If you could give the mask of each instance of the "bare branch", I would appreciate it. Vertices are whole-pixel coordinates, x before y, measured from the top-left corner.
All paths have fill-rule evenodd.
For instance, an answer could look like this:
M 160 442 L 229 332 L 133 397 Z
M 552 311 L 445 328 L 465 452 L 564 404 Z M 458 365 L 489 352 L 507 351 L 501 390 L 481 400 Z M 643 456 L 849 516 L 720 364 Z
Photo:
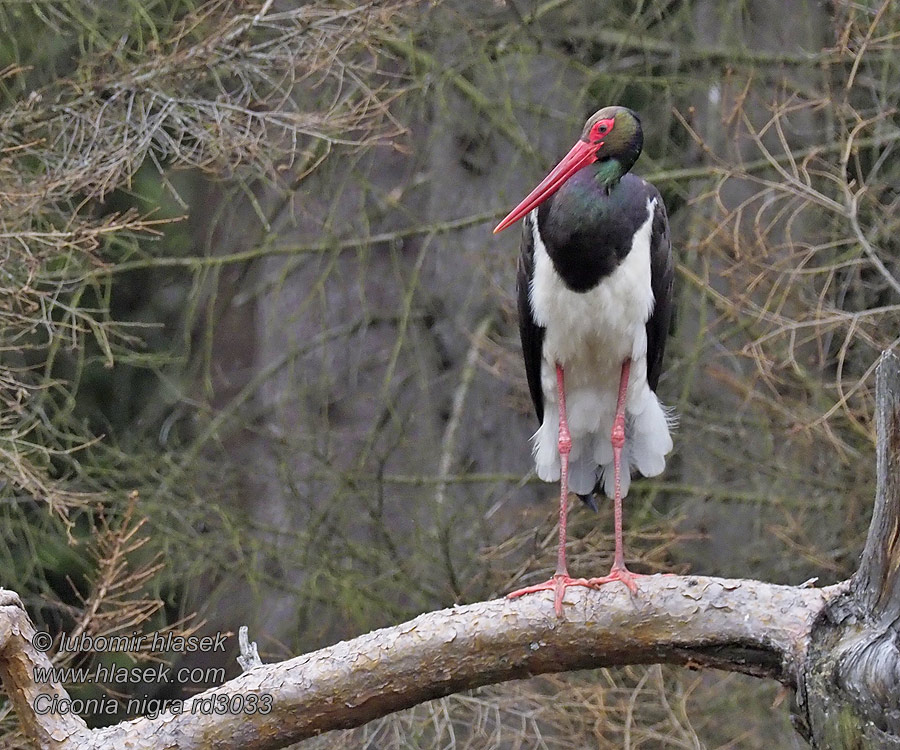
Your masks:
M 614 585 L 598 591 L 569 592 L 564 620 L 554 617 L 551 597 L 532 596 L 513 601 L 502 599 L 424 614 L 406 623 L 377 631 L 281 663 L 256 666 L 230 682 L 189 699 L 179 714 L 166 713 L 155 719 L 141 718 L 93 731 L 81 729 L 56 745 L 41 739 L 41 747 L 118 748 L 126 742 L 133 748 L 234 746 L 252 750 L 280 747 L 328 730 L 356 726 L 392 712 L 465 689 L 538 674 L 625 664 L 666 662 L 711 667 L 778 679 L 787 685 L 794 685 L 805 656 L 805 643 L 815 618 L 843 586 L 816 589 L 703 577 L 654 576 L 642 580 L 637 597 Z M 26 669 L 8 677 L 7 691 L 22 695 L 18 708 L 27 713 L 36 690 Z M 209 706 L 242 698 L 246 707 L 250 697 L 272 701 L 254 712 L 205 710 Z M 4 659 L 16 659 L 29 647 L 27 629 L 25 637 L 7 638 Z

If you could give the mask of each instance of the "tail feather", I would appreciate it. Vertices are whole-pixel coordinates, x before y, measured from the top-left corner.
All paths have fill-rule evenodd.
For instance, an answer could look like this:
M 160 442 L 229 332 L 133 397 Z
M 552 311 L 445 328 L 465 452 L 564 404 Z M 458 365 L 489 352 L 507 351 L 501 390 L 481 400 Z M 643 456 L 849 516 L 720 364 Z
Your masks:
M 555 433 L 558 429 L 558 422 L 552 409 L 547 409 L 542 423 L 532 438 L 534 457 L 537 475 L 542 481 L 549 482 L 559 481 L 560 476 L 560 463 L 556 437 Z
M 631 480 L 631 470 L 628 458 L 627 449 L 623 449 L 620 480 L 621 496 L 626 497 L 630 488 Z M 614 497 L 615 491 L 615 483 L 614 466 L 612 462 L 602 467 L 602 480 L 604 493 L 609 497 Z
M 568 484 L 571 491 L 580 495 L 586 495 L 591 493 L 596 486 L 598 474 L 598 468 L 591 451 L 585 450 L 572 461 L 570 458 Z
M 659 475 L 665 468 L 665 456 L 672 450 L 673 444 L 665 412 L 655 394 L 651 394 L 645 409 L 633 422 L 630 449 L 630 462 L 643 476 L 650 477 Z
M 599 512 L 599 508 L 596 499 L 595 495 L 592 491 L 590 494 L 578 494 L 579 499 L 589 508 L 595 512 Z

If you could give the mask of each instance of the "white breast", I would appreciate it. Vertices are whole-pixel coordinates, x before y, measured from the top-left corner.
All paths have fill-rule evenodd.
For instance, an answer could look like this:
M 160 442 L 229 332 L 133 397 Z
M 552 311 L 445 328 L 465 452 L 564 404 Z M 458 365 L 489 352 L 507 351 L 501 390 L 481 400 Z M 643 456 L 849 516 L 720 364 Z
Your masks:
M 645 326 L 653 310 L 654 300 L 651 283 L 650 245 L 655 199 L 647 200 L 647 218 L 634 235 L 630 251 L 616 269 L 591 290 L 581 293 L 568 289 L 556 271 L 538 231 L 536 209 L 526 219 L 533 234 L 535 266 L 530 292 L 531 309 L 536 322 L 545 328 L 541 377 L 545 408 L 544 420 L 533 440 L 538 475 L 547 482 L 559 479 L 558 418 L 555 365 L 559 363 L 564 368 L 568 421 L 573 443 L 570 459 L 570 488 L 580 494 L 590 493 L 598 476 L 604 475 L 608 495 L 612 485 L 610 433 L 614 417 L 622 362 L 629 357 L 633 358 L 626 404 L 627 424 L 626 446 L 623 455 L 622 490 L 627 493 L 631 465 L 648 477 L 661 472 L 672 443 L 664 411 L 646 381 L 647 340 Z
M 620 361 L 630 355 L 635 359 L 646 354 L 646 339 L 639 341 L 638 331 L 643 329 L 652 311 L 654 301 L 651 285 L 650 242 L 655 198 L 647 201 L 647 218 L 635 234 L 631 249 L 619 266 L 593 289 L 583 293 L 568 289 L 554 267 L 538 230 L 536 209 L 528 217 L 534 241 L 535 269 L 530 295 L 533 314 L 537 323 L 546 328 L 544 343 L 544 357 L 562 364 L 585 357 L 586 351 L 598 348 L 604 353 L 604 359 L 616 358 Z

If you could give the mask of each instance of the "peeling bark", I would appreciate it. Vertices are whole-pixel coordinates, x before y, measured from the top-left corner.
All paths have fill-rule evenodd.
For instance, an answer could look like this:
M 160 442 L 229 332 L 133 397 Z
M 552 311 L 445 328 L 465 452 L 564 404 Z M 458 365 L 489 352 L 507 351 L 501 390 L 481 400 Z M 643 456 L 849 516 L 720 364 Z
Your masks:
M 33 677 L 35 668 L 48 668 L 52 666 L 46 654 L 31 645 L 35 630 L 17 593 L 0 588 L 0 678 L 26 734 L 39 748 L 76 747 L 67 743 L 69 738 L 82 735 L 87 731 L 86 723 L 79 717 L 69 713 L 50 717 L 38 715 L 34 710 L 34 703 L 39 694 L 46 694 L 67 697 L 66 691 L 57 683 L 35 684 Z

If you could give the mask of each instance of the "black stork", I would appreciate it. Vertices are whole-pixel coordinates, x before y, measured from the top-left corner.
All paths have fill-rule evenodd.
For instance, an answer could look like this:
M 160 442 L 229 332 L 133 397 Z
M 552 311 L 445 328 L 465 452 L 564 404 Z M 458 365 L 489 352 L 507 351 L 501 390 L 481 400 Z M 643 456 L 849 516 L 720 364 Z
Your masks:
M 622 498 L 627 495 L 633 469 L 645 477 L 661 474 L 672 445 L 669 419 L 656 394 L 672 307 L 673 267 L 667 215 L 657 188 L 629 172 L 642 151 L 643 137 L 639 116 L 627 108 L 616 106 L 601 109 L 588 119 L 578 142 L 533 191 L 493 230 L 496 234 L 524 217 L 517 281 L 519 324 L 528 385 L 540 425 L 532 440 L 537 474 L 545 482 L 561 481 L 557 572 L 547 582 L 515 591 L 509 597 L 545 590 L 555 591 L 555 612 L 561 617 L 564 592 L 568 586 L 596 587 L 617 580 L 636 593 L 635 575 L 625 565 L 622 534 Z M 566 562 L 566 526 L 569 488 L 594 508 L 593 494 L 601 488 L 614 500 L 615 556 L 609 575 L 599 578 L 570 578 Z

